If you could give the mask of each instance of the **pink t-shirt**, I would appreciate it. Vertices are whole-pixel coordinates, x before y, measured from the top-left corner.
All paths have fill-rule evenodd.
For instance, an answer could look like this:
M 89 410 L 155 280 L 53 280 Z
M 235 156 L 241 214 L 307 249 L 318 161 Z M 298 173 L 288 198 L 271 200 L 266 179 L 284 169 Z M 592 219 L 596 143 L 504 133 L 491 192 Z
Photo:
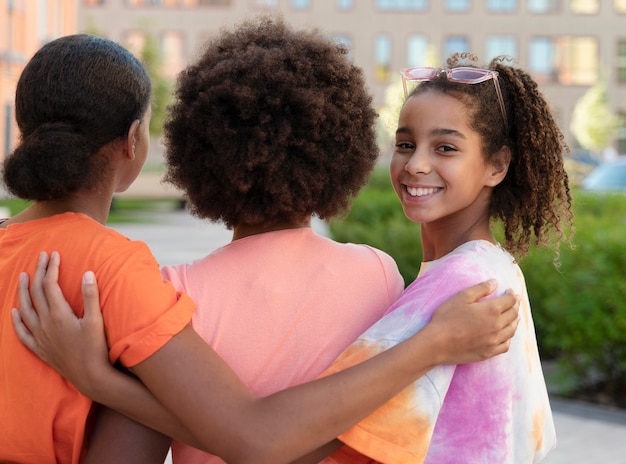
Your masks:
M 460 290 L 494 277 L 499 282 L 498 295 L 510 287 L 521 296 L 520 311 L 521 320 L 508 352 L 485 361 L 471 364 L 438 366 L 340 437 L 346 444 L 380 462 L 394 464 L 413 463 L 446 464 L 458 463 L 515 464 L 539 462 L 555 446 L 556 438 L 549 400 L 541 366 L 527 292 L 522 272 L 511 256 L 501 248 L 486 241 L 470 241 L 438 260 L 424 263 L 417 279 L 410 285 L 385 316 L 344 352 L 325 374 L 337 372 L 389 348 L 416 333 L 428 322 L 437 306 Z M 336 459 L 340 463 L 353 461 Z
M 367 328 L 377 321 L 402 292 L 404 283 L 392 258 L 379 250 L 363 245 L 341 244 L 319 235 L 309 228 L 302 228 L 265 233 L 236 240 L 191 264 L 163 268 L 163 274 L 178 290 L 187 292 L 199 305 L 192 319 L 193 327 L 233 369 L 254 394 L 263 396 L 315 379 L 337 356 Z M 175 441 L 172 448 L 174 462 L 185 464 L 224 462 L 217 458 Z

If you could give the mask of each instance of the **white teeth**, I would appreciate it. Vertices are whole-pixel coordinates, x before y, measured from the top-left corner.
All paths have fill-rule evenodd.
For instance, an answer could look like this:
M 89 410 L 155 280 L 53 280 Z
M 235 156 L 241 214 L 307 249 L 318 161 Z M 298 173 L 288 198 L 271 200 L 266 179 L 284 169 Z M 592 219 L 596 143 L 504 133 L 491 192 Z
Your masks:
M 411 187 L 407 186 L 407 190 L 409 194 L 410 195 L 415 197 L 415 196 L 419 197 L 420 196 L 429 195 L 434 193 L 439 189 L 435 188 L 434 188 Z

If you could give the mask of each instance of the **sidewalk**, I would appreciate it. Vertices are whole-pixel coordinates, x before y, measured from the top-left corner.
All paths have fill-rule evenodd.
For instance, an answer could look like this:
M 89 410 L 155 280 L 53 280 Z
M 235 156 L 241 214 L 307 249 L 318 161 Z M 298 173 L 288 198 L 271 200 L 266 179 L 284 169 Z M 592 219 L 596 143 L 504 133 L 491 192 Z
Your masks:
M 553 396 L 551 399 L 558 440 L 556 447 L 541 464 L 626 464 L 626 410 L 616 410 L 579 402 L 565 400 Z M 146 242 L 159 262 L 164 265 L 174 265 L 189 262 L 200 258 L 230 241 L 231 233 L 223 227 L 194 218 L 184 211 L 176 211 L 150 215 L 155 224 L 115 224 L 111 226 L 130 238 Z M 314 227 L 323 233 L 323 224 L 315 223 Z M 171 463 L 170 457 L 165 463 Z

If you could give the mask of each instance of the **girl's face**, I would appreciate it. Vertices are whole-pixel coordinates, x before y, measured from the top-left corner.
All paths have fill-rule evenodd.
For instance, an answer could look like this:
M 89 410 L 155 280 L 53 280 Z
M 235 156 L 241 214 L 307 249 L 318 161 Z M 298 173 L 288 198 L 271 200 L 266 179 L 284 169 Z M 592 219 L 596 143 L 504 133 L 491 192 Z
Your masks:
M 411 97 L 406 101 L 400 113 L 395 145 L 390 166 L 391 179 L 394 189 L 402 204 L 405 214 L 410 220 L 424 224 L 439 222 L 445 226 L 454 226 L 456 230 L 464 225 L 471 227 L 472 221 L 478 221 L 480 215 L 487 215 L 492 186 L 496 185 L 492 177 L 493 170 L 486 162 L 482 152 L 479 134 L 470 128 L 466 106 L 458 99 L 437 91 L 427 91 Z

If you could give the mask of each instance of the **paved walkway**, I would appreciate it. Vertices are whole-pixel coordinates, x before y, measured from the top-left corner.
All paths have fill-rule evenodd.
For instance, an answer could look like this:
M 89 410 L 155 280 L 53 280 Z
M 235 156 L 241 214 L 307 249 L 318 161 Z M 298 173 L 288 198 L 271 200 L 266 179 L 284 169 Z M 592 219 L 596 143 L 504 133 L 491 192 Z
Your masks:
M 588 404 L 568 401 L 553 396 L 552 404 L 558 437 L 558 446 L 541 464 L 626 464 L 626 411 L 609 409 Z M 160 264 L 174 265 L 192 261 L 205 255 L 214 249 L 229 242 L 231 237 L 230 232 L 223 227 L 195 219 L 183 211 L 158 213 L 151 216 L 156 223 L 150 224 L 134 224 L 113 225 L 114 228 L 131 238 L 144 241 L 149 245 Z M 323 224 L 314 224 L 317 229 L 323 232 Z

